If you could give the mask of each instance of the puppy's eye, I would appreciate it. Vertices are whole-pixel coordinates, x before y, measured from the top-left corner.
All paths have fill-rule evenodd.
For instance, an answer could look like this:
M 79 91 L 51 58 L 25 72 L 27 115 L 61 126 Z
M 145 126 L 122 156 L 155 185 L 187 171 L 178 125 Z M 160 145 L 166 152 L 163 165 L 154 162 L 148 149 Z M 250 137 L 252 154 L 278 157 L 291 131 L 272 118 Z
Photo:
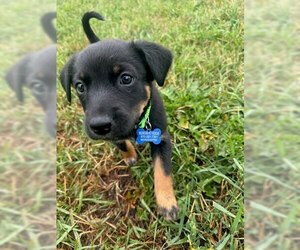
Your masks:
M 132 83 L 134 79 L 131 75 L 127 74 L 123 74 L 121 77 L 120 83 L 124 85 L 128 85 Z
M 45 93 L 46 91 L 46 87 L 44 83 L 39 81 L 34 81 L 36 82 L 32 82 L 30 85 L 30 88 L 33 93 L 37 95 L 40 95 Z
M 80 81 L 76 83 L 75 86 L 76 90 L 78 94 L 83 94 L 85 92 L 86 88 L 83 82 Z

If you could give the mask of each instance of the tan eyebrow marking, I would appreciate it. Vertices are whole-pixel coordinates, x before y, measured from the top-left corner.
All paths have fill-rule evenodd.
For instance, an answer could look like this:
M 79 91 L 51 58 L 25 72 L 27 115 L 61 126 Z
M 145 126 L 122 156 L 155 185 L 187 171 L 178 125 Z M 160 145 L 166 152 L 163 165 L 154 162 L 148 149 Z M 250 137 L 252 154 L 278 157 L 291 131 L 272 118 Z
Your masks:
M 119 65 L 114 65 L 113 68 L 113 73 L 117 74 L 121 71 L 119 70 L 121 69 Z

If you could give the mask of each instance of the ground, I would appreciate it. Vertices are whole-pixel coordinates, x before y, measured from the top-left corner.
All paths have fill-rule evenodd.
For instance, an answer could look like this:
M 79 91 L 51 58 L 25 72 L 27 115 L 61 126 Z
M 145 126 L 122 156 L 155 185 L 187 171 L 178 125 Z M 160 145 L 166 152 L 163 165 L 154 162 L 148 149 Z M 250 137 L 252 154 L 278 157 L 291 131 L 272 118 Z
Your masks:
M 174 185 L 180 209 L 178 221 L 166 221 L 157 215 L 153 187 L 153 174 L 148 146 L 139 146 L 139 160 L 135 166 L 128 168 L 121 159 L 121 154 L 110 143 L 88 139 L 83 130 L 83 113 L 77 97 L 73 94 L 73 102 L 69 106 L 62 88 L 58 87 L 57 106 L 58 122 L 57 145 L 57 243 L 59 249 L 100 249 L 139 249 L 243 249 L 243 215 L 244 211 L 243 196 L 244 181 L 243 174 L 243 4 L 241 0 L 225 1 L 139 1 L 135 0 L 123 1 L 87 1 L 71 0 L 58 2 L 58 47 L 57 68 L 59 72 L 71 54 L 82 49 L 88 44 L 81 27 L 81 16 L 87 11 L 96 10 L 105 16 L 106 22 L 92 21 L 93 28 L 101 38 L 117 38 L 126 40 L 145 39 L 159 43 L 173 51 L 174 62 L 166 83 L 160 90 L 166 108 L 173 149 L 172 154 Z

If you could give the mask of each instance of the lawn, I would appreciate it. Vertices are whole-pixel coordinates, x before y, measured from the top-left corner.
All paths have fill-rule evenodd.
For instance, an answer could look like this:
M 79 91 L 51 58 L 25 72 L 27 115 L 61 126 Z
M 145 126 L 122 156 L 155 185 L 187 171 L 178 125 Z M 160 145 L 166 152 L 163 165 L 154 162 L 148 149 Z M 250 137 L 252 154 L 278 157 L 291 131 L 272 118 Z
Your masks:
M 25 90 L 25 104 L 19 105 L 16 96 L 8 86 L 4 79 L 5 72 L 27 52 L 38 50 L 50 44 L 50 40 L 44 33 L 40 25 L 40 19 L 43 14 L 55 8 L 53 1 L 36 1 L 24 0 L 22 1 L 0 1 L 1 11 L 0 19 L 1 23 L 0 54 L 1 59 L 0 64 L 0 149 L 0 248 L 21 250 L 30 249 L 52 249 L 55 241 L 55 141 L 49 137 L 45 130 L 43 112 L 29 91 Z
M 58 127 L 57 140 L 57 242 L 59 249 L 222 249 L 243 249 L 244 245 L 243 216 L 244 212 L 243 145 L 244 136 L 243 117 L 243 4 L 242 0 L 210 1 L 145 1 L 139 0 L 99 1 L 59 0 L 57 4 L 58 49 L 57 66 L 58 73 L 71 54 L 82 49 L 88 44 L 81 27 L 81 16 L 87 11 L 94 10 L 104 14 L 106 22 L 92 21 L 93 28 L 101 38 L 117 38 L 126 40 L 141 39 L 157 42 L 172 50 L 174 57 L 174 62 L 166 83 L 160 90 L 166 109 L 173 148 L 172 155 L 174 185 L 180 211 L 177 221 L 166 221 L 157 215 L 153 187 L 153 175 L 149 149 L 149 145 L 139 147 L 139 160 L 134 167 L 126 167 L 118 150 L 107 142 L 89 140 L 85 134 L 83 128 L 83 112 L 78 100 L 74 95 L 72 104 L 68 105 L 65 94 L 59 85 L 58 89 L 57 104 Z
M 300 127 L 299 104 L 300 79 L 299 50 L 299 14 L 300 2 L 293 0 L 276 1 L 272 0 L 264 1 L 255 0 L 250 2 L 246 5 L 245 26 L 245 87 L 246 141 L 245 146 L 246 160 L 245 174 L 246 206 L 246 244 L 249 249 L 273 249 L 288 250 L 299 249 L 300 239 L 300 198 L 299 193 L 300 165 L 299 144 L 300 138 L 299 131 Z

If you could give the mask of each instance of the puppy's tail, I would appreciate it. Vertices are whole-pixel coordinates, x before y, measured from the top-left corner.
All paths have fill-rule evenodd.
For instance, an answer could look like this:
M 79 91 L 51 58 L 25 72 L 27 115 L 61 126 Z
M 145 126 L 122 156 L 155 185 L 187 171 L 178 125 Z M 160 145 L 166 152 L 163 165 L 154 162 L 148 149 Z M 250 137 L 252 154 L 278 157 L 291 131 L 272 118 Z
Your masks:
M 90 42 L 90 43 L 94 43 L 100 41 L 100 40 L 95 34 L 90 25 L 89 20 L 92 18 L 96 18 L 96 19 L 104 21 L 105 20 L 103 16 L 97 12 L 91 11 L 92 12 L 87 12 L 83 15 L 82 19 L 82 23 L 84 31 L 87 37 Z
M 41 19 L 41 24 L 45 32 L 50 38 L 55 44 L 56 42 L 56 30 L 52 22 L 53 19 L 56 18 L 56 12 L 49 12 L 45 14 L 44 14 Z

